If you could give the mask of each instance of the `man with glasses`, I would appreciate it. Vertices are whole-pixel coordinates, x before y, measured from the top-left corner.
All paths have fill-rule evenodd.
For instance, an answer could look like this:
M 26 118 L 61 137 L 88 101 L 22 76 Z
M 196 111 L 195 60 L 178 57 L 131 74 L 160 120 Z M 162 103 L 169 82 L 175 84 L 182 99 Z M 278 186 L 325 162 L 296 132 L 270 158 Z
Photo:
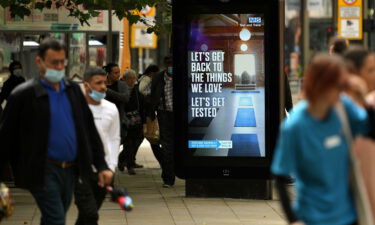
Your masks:
M 35 199 L 42 215 L 41 224 L 56 225 L 65 225 L 65 216 L 71 202 L 74 188 L 75 179 L 85 180 L 89 178 L 92 173 L 92 164 L 98 172 L 98 184 L 103 187 L 111 183 L 113 174 L 108 168 L 104 155 L 103 145 L 96 129 L 92 114 L 88 106 L 81 90 L 77 84 L 65 78 L 65 68 L 67 64 L 65 47 L 58 41 L 53 39 L 47 39 L 40 44 L 36 63 L 40 70 L 39 77 L 29 81 L 17 87 L 8 98 L 8 102 L 0 122 L 0 165 L 4 165 L 6 161 L 10 160 L 15 179 L 16 187 L 28 189 Z

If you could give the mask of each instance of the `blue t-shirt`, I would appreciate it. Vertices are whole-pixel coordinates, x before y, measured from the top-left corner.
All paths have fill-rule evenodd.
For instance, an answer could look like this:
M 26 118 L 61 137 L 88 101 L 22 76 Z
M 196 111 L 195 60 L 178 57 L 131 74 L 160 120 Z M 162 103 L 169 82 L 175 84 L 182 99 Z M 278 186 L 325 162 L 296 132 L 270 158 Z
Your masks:
M 332 108 L 329 112 L 327 118 L 323 120 L 319 120 L 311 116 L 308 110 L 308 103 L 304 101 L 295 107 L 289 118 L 284 121 L 282 125 L 271 169 L 274 174 L 284 176 L 293 175 L 296 179 L 296 186 L 297 198 L 294 205 L 294 209 L 298 219 L 304 222 L 308 225 L 347 225 L 353 223 L 356 219 L 356 215 L 355 208 L 349 186 L 349 171 L 350 161 L 348 148 L 339 117 L 337 112 Z M 353 135 L 367 134 L 369 129 L 369 125 L 366 111 L 359 107 L 346 96 L 342 96 L 341 99 L 345 107 L 351 127 Z
M 50 125 L 49 129 L 48 152 L 48 158 L 58 161 L 63 162 L 63 161 L 68 162 L 74 161 L 76 159 L 77 151 L 77 141 L 75 125 L 71 105 L 65 88 L 64 81 L 60 81 L 60 90 L 58 91 L 55 90 L 52 85 L 43 80 L 40 80 L 42 84 L 45 88 L 47 92 L 49 97 L 50 109 Z

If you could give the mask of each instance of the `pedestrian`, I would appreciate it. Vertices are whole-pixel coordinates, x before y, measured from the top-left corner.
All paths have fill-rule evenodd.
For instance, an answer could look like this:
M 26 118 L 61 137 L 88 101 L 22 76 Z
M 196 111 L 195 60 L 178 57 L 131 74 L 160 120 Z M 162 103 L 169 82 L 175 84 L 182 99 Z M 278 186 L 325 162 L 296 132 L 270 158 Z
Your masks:
M 137 83 L 137 75 L 134 70 L 128 69 L 124 74 L 123 78 L 127 86 L 129 93 L 130 97 L 129 101 L 125 106 L 125 116 L 127 119 L 127 133 L 124 141 L 123 150 L 120 154 L 119 159 L 119 168 L 122 172 L 126 166 L 129 175 L 136 175 L 135 168 L 141 168 L 144 166 L 136 163 L 136 155 L 139 148 L 144 138 L 143 133 L 143 122 L 144 118 L 143 107 L 143 96 L 139 94 L 139 89 Z
M 96 67 L 91 67 L 86 70 L 84 77 L 85 97 L 93 115 L 96 127 L 98 131 L 104 147 L 106 161 L 113 174 L 117 165 L 117 161 L 119 153 L 120 143 L 120 122 L 118 110 L 114 104 L 104 99 L 106 94 L 106 73 L 103 69 Z M 82 181 L 78 181 L 75 188 L 75 203 L 78 209 L 78 217 L 75 225 L 94 225 L 98 224 L 99 216 L 98 212 L 106 196 L 106 188 L 98 186 L 98 181 L 96 173 L 92 173 L 91 179 L 87 182 Z
M 129 92 L 127 86 L 124 82 L 119 80 L 120 78 L 120 69 L 118 65 L 114 63 L 110 63 L 103 67 L 107 74 L 107 90 L 106 97 L 105 99 L 115 104 L 119 112 L 120 117 L 121 137 L 121 144 L 123 144 L 123 140 L 125 139 L 126 133 L 126 118 L 124 113 L 125 105 L 129 100 Z
M 304 93 L 307 99 L 295 106 L 289 117 L 282 124 L 271 169 L 276 178 L 276 182 L 282 204 L 289 223 L 315 225 L 321 224 L 330 225 L 342 224 L 347 225 L 355 224 L 357 219 L 355 207 L 349 185 L 349 170 L 350 164 L 349 147 L 346 141 L 338 113 L 333 107 L 340 101 L 347 112 L 353 135 L 366 135 L 369 130 L 368 118 L 365 110 L 357 105 L 348 97 L 339 93 L 346 87 L 346 79 L 347 73 L 343 62 L 340 57 L 324 55 L 316 57 L 307 69 L 304 84 Z M 293 211 L 290 205 L 290 199 L 286 188 L 287 178 L 291 175 L 295 178 L 297 197 Z
M 25 78 L 23 76 L 22 64 L 21 63 L 17 61 L 12 61 L 14 62 L 10 63 L 9 68 L 10 75 L 9 77 L 4 83 L 0 93 L 0 108 L 5 99 L 6 100 L 7 100 L 13 89 L 23 82 L 25 82 Z
M 144 99 L 143 105 L 144 103 L 145 118 L 146 116 L 144 127 L 144 136 L 149 142 L 154 155 L 161 166 L 162 163 L 162 154 L 159 141 L 159 129 L 158 124 L 156 118 L 152 119 L 154 114 L 152 107 L 151 94 L 151 90 L 152 78 L 155 74 L 159 72 L 159 67 L 156 65 L 151 65 L 146 68 L 144 73 L 141 77 L 139 83 L 139 90 L 142 95 Z
M 92 115 L 80 88 L 77 84 L 65 78 L 65 68 L 67 64 L 65 47 L 58 41 L 54 39 L 46 39 L 39 45 L 36 63 L 40 70 L 39 77 L 17 86 L 9 97 L 0 122 L 0 162 L 1 166 L 10 160 L 15 180 L 15 185 L 19 188 L 23 188 L 29 190 L 36 201 L 41 213 L 41 224 L 50 225 L 64 225 L 66 221 L 65 217 L 70 205 L 73 194 L 75 179 L 87 179 L 92 172 L 92 164 L 97 168 L 99 185 L 104 186 L 111 183 L 113 174 L 109 169 L 105 161 L 103 146 L 95 126 Z
M 347 50 L 349 46 L 349 42 L 347 39 L 340 37 L 332 37 L 329 43 L 329 50 L 328 48 L 329 54 L 336 54 L 342 56 Z
M 173 100 L 173 62 L 172 57 L 168 56 L 164 58 L 164 62 L 166 69 L 156 74 L 152 77 L 151 92 L 151 101 L 153 112 L 157 111 L 157 117 L 159 125 L 160 133 L 160 142 L 162 149 L 162 178 L 164 183 L 162 187 L 168 188 L 172 187 L 175 182 L 174 163 L 174 123 Z M 154 114 L 152 119 L 155 117 Z
M 352 83 L 358 83 L 357 88 L 353 90 L 350 94 L 351 96 L 358 104 L 365 105 L 369 103 L 374 106 L 375 104 L 375 55 L 361 46 L 357 45 L 358 46 L 352 46 L 345 52 L 344 56 L 348 69 L 352 76 L 351 77 Z M 368 102 L 362 102 L 366 97 Z M 365 96 L 365 98 L 362 97 Z

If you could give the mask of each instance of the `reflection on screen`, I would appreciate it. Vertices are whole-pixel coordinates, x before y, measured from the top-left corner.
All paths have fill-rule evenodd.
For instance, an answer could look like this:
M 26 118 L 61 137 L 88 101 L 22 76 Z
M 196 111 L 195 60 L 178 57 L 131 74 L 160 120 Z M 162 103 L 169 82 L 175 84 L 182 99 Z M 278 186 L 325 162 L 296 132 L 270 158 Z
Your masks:
M 192 16 L 190 21 L 188 62 L 189 68 L 188 75 L 188 99 L 189 142 L 188 142 L 189 150 L 193 156 L 202 157 L 265 157 L 265 80 L 264 63 L 264 16 L 259 14 L 201 14 Z

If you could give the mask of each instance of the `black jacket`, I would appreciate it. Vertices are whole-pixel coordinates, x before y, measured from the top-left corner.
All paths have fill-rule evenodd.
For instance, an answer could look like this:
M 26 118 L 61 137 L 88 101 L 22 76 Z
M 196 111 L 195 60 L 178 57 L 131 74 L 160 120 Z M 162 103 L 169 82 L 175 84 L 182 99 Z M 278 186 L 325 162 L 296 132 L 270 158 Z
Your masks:
M 146 118 L 145 116 L 144 105 L 144 97 L 139 91 L 139 86 L 137 83 L 132 89 L 128 103 L 125 106 L 125 113 L 129 112 L 138 111 L 142 119 L 143 124 L 144 123 Z
M 39 189 L 43 187 L 44 183 L 44 174 L 48 149 L 48 139 L 50 123 L 50 109 L 48 93 L 42 85 L 39 79 L 32 79 L 18 86 L 12 93 L 9 98 L 0 121 L 0 166 L 5 164 L 9 159 L 11 164 L 17 187 L 29 189 Z M 65 83 L 67 94 L 71 104 L 77 137 L 77 157 L 76 161 L 80 176 L 87 179 L 92 173 L 92 164 L 100 171 L 108 169 L 104 156 L 103 145 L 95 126 L 92 114 L 85 99 L 81 90 L 77 84 L 72 81 L 65 79 Z
M 8 100 L 7 99 L 11 93 L 13 89 L 19 85 L 20 84 L 26 81 L 25 80 L 23 77 L 18 77 L 14 75 L 10 75 L 8 79 L 5 81 L 1 90 L 0 97 L 0 105 L 2 104 L 4 100 Z
M 165 95 L 164 91 L 165 83 L 164 77 L 166 71 L 164 70 L 160 72 L 154 75 L 153 75 L 152 79 L 151 90 L 151 102 L 152 110 L 155 111 L 157 110 L 161 102 L 161 99 L 164 99 Z
M 118 81 L 112 86 L 107 88 L 106 99 L 107 100 L 115 104 L 119 112 L 121 127 L 121 137 L 127 136 L 126 135 L 126 126 L 127 120 L 125 114 L 125 106 L 129 100 L 130 97 L 129 94 L 128 88 L 126 83 L 122 81 Z M 114 86 L 114 91 L 111 87 L 113 88 Z

